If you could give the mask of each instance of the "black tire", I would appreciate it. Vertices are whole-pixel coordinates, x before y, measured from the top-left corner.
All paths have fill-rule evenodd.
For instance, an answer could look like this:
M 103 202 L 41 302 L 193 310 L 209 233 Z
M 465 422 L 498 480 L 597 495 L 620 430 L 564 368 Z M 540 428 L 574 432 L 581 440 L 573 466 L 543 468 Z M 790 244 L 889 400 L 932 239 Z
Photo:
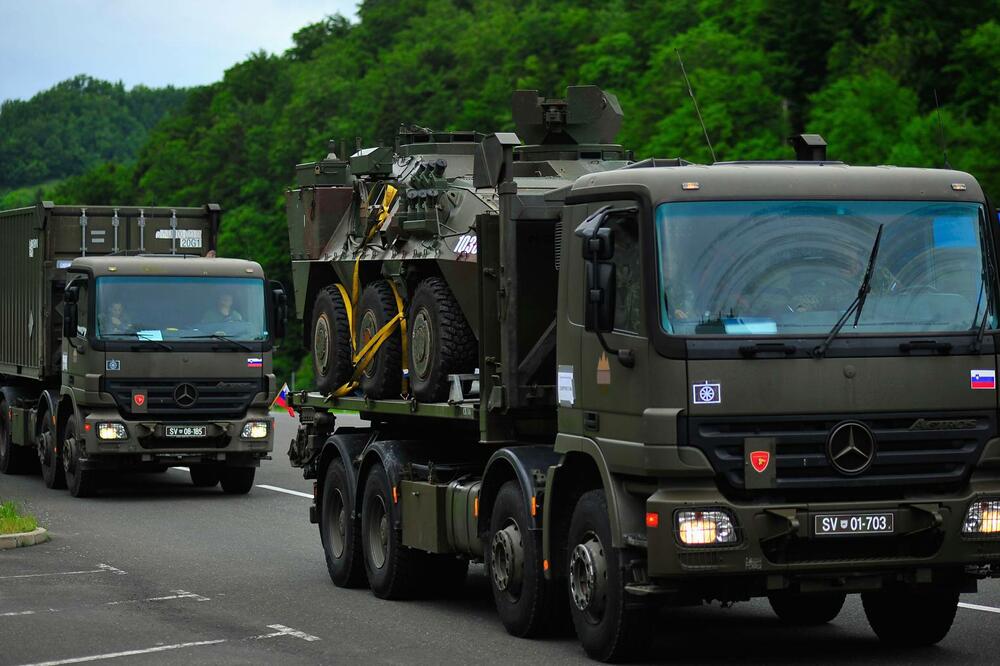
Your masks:
M 403 546 L 401 542 L 401 532 L 394 527 L 398 519 L 398 506 L 393 503 L 391 489 L 385 469 L 379 464 L 372 468 L 366 478 L 362 505 L 361 536 L 363 558 L 371 591 L 377 597 L 385 599 L 401 599 L 411 597 L 417 589 L 423 573 L 421 566 L 424 560 L 422 552 Z
M 84 445 L 79 439 L 79 431 L 75 417 L 70 417 L 64 426 L 63 433 L 63 442 L 61 448 L 61 456 L 64 474 L 68 489 L 73 497 L 82 498 L 94 496 L 99 488 L 99 476 L 97 471 L 81 469 L 81 461 L 83 457 Z
M 846 599 L 846 593 L 804 595 L 788 593 L 775 593 L 768 596 L 770 605 L 777 616 L 785 623 L 797 626 L 813 626 L 825 624 L 835 619 L 842 609 Z
M 619 553 L 613 549 L 605 490 L 590 490 L 578 500 L 571 519 L 567 547 L 567 572 L 570 594 L 570 610 L 577 636 L 589 656 L 599 661 L 612 662 L 638 657 L 647 648 L 650 638 L 653 613 L 648 609 L 628 606 L 621 569 L 618 565 Z
M 473 332 L 446 282 L 439 277 L 430 277 L 419 283 L 412 298 L 407 320 L 410 389 L 415 398 L 422 401 L 437 402 L 447 400 L 449 393 L 448 376 L 452 374 L 466 374 L 474 371 L 477 364 L 477 342 Z
M 871 627 L 881 641 L 895 647 L 923 647 L 936 644 L 948 634 L 953 623 L 959 599 L 959 593 L 951 587 L 916 589 L 899 588 L 862 594 L 863 607 Z
M 66 481 L 58 444 L 58 433 L 50 414 L 44 413 L 41 417 L 41 431 L 38 439 L 37 448 L 44 485 L 51 489 L 66 489 Z
M 9 421 L 6 401 L 0 398 L 0 473 L 11 475 L 28 473 L 32 471 L 34 460 L 30 448 L 14 445 L 12 441 L 11 425 Z
M 346 306 L 340 292 L 336 286 L 329 286 L 319 292 L 314 303 L 311 328 L 312 340 L 311 345 L 313 366 L 316 385 L 321 392 L 328 393 L 332 392 L 348 381 L 352 372 L 350 329 Z
M 399 398 L 401 391 L 402 359 L 402 346 L 400 330 L 398 326 L 382 344 L 359 378 L 360 387 L 364 394 L 372 398 Z M 397 306 L 392 288 L 385 280 L 379 280 L 366 286 L 362 293 L 355 316 L 356 338 L 356 348 L 359 353 L 366 342 L 397 314 Z
M 363 587 L 367 582 L 361 547 L 360 524 L 358 517 L 354 515 L 354 497 L 350 490 L 347 473 L 342 459 L 338 458 L 330 463 L 325 473 L 320 509 L 319 528 L 329 574 L 335 586 L 348 588 Z
M 243 495 L 249 493 L 253 486 L 255 476 L 256 468 L 252 467 L 223 467 L 220 472 L 220 479 L 223 491 L 227 494 L 236 495 Z
M 490 518 L 490 529 L 484 552 L 486 569 L 498 614 L 508 633 L 520 637 L 534 637 L 543 634 L 548 627 L 549 613 L 552 602 L 552 588 L 544 578 L 539 541 L 530 530 L 529 518 L 518 481 L 508 481 L 499 489 Z
M 221 476 L 221 471 L 219 467 L 212 465 L 190 465 L 190 475 L 193 485 L 200 488 L 212 488 L 219 484 Z

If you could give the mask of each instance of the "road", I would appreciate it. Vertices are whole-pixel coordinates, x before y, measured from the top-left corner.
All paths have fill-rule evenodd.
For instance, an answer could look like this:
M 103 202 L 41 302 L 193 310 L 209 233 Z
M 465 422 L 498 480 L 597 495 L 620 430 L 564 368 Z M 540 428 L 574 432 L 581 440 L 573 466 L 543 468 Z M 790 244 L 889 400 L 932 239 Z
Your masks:
M 317 532 L 306 517 L 312 485 L 288 464 L 285 451 L 295 429 L 292 419 L 281 418 L 274 460 L 263 464 L 251 495 L 231 498 L 217 489 L 195 489 L 184 470 L 172 469 L 163 474 L 122 477 L 99 498 L 82 500 L 44 488 L 40 478 L 0 476 L 0 496 L 20 498 L 54 536 L 50 544 L 0 552 L 0 665 L 94 663 L 179 664 L 484 663 L 580 663 L 585 657 L 572 636 L 530 641 L 509 637 L 497 620 L 482 567 L 473 567 L 465 590 L 455 598 L 397 602 L 378 601 L 368 591 L 335 589 L 328 577 Z M 765 602 L 669 611 L 663 615 L 653 652 L 671 663 L 907 663 L 995 663 L 1000 660 L 1000 582 L 988 581 L 977 595 L 966 595 L 963 602 L 988 608 L 961 608 L 952 632 L 938 647 L 902 652 L 883 649 L 868 627 L 856 596 L 832 624 L 811 630 L 782 627 Z

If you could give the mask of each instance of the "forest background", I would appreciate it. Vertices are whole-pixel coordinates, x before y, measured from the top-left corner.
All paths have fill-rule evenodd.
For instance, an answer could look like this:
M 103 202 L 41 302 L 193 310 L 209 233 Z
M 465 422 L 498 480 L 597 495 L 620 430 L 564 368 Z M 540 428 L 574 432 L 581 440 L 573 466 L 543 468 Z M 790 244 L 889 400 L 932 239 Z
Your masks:
M 292 48 L 282 54 L 256 53 L 229 69 L 218 83 L 191 89 L 132 89 L 80 76 L 25 101 L 7 101 L 0 108 L 0 207 L 7 208 L 48 199 L 62 203 L 196 206 L 215 201 L 225 209 L 220 251 L 225 255 L 255 259 L 273 277 L 291 286 L 283 192 L 292 182 L 295 164 L 323 157 L 329 140 L 391 145 L 400 123 L 487 132 L 512 130 L 508 100 L 513 89 L 536 89 L 549 96 L 560 96 L 568 84 L 594 83 L 618 95 L 626 116 L 619 140 L 639 157 L 681 157 L 702 162 L 711 160 L 676 59 L 681 51 L 718 160 L 792 158 L 786 137 L 804 131 L 820 133 L 828 140 L 830 157 L 852 163 L 938 167 L 944 164 L 973 173 L 990 193 L 1000 193 L 1000 63 L 1000 0 L 960 0 L 947 3 L 921 0 L 699 0 L 692 2 L 656 0 L 369 0 L 360 4 L 356 22 L 336 15 L 295 32 Z M 299 387 L 308 386 L 310 370 L 295 324 L 275 363 L 285 380 L 297 369 Z

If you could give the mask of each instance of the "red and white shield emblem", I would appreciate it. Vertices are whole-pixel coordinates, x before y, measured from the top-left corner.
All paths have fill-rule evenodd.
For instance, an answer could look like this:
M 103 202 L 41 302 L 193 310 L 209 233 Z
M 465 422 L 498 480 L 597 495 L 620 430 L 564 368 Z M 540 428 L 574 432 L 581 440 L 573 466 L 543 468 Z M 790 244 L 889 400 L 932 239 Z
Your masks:
M 144 394 L 136 394 L 132 397 L 136 405 L 141 407 L 144 403 L 146 398 Z
M 767 469 L 770 459 L 770 452 L 766 451 L 754 451 L 750 453 L 750 462 L 752 466 L 758 473 L 762 473 Z

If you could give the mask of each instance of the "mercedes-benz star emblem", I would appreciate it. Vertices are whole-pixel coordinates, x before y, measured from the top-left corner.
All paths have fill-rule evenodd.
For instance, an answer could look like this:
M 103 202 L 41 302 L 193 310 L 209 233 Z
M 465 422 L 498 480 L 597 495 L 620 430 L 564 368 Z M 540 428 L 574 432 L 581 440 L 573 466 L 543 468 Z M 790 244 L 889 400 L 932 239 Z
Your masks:
M 173 395 L 175 403 L 182 408 L 190 408 L 196 403 L 198 396 L 198 391 L 193 385 L 186 383 L 181 383 L 175 389 Z
M 838 424 L 830 433 L 827 443 L 827 455 L 832 466 L 839 472 L 845 475 L 857 475 L 868 469 L 874 461 L 876 454 L 876 442 L 873 432 L 863 423 L 849 421 Z

